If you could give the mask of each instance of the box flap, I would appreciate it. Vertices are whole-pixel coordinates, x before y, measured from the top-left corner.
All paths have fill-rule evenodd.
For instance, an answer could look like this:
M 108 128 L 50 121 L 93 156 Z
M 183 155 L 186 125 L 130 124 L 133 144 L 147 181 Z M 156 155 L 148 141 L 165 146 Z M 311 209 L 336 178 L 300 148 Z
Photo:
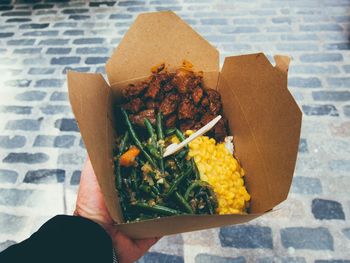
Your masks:
M 288 57 L 278 56 L 276 60 L 277 66 L 273 67 L 263 53 L 256 54 L 226 57 L 219 81 L 218 89 L 222 96 L 224 112 L 229 121 L 230 129 L 234 136 L 236 154 L 246 171 L 246 179 L 247 187 L 252 196 L 251 207 L 251 212 L 260 213 L 270 210 L 279 203 L 286 199 L 290 186 L 295 166 L 299 143 L 302 113 L 287 88 L 287 74 L 289 61 Z
M 152 67 L 161 63 L 166 63 L 169 69 L 178 68 L 182 63 L 184 59 L 190 61 L 194 66 L 194 71 L 215 72 L 219 71 L 219 52 L 174 13 L 170 12 L 160 12 L 140 14 L 127 32 L 112 56 L 108 61 L 106 67 L 109 82 L 111 85 L 128 80 L 149 76 L 151 72 Z
M 135 222 L 126 224 L 116 225 L 115 227 L 122 232 L 132 238 L 160 237 L 165 235 L 169 235 L 186 232 L 199 230 L 230 225 L 236 224 L 245 223 L 261 215 L 262 214 L 249 214 L 245 215 L 188 215 L 165 217 L 152 220 L 148 220 L 139 222 Z
M 112 154 L 114 142 L 112 104 L 112 96 L 110 88 L 103 78 L 101 74 L 95 74 L 72 72 L 68 72 L 68 81 L 69 99 L 85 145 L 100 186 L 104 195 L 107 207 L 114 221 L 118 222 L 122 222 L 121 214 L 119 210 L 119 201 L 115 190 Z

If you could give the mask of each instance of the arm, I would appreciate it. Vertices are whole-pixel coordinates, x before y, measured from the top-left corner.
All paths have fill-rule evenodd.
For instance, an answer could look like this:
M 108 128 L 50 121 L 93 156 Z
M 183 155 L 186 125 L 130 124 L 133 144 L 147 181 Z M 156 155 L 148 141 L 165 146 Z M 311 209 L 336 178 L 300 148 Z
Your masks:
M 18 244 L 11 246 L 0 254 L 0 262 L 63 262 L 85 262 L 83 263 L 95 262 L 112 263 L 112 243 L 111 239 L 104 229 L 96 223 L 86 218 L 74 216 L 59 215 L 49 220 L 36 232 L 28 239 Z

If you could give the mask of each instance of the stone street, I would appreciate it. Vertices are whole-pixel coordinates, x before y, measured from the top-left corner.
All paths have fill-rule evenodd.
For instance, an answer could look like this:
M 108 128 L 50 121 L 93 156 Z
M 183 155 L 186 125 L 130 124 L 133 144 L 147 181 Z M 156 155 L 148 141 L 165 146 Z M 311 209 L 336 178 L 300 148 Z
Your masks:
M 139 13 L 151 11 L 173 10 L 221 52 L 221 65 L 225 56 L 264 52 L 272 62 L 274 54 L 286 54 L 292 57 L 289 73 L 289 88 L 303 112 L 303 124 L 297 164 L 292 185 L 288 199 L 270 213 L 246 224 L 165 237 L 138 262 L 204 263 L 287 262 L 303 263 L 350 262 L 350 94 L 350 2 L 346 0 L 200 0 L 128 0 L 118 1 L 0 0 L 0 237 L 0 251 L 13 244 L 21 241 L 37 230 L 45 221 L 57 214 L 72 214 L 80 178 L 80 170 L 87 154 L 67 98 L 66 72 L 70 69 L 83 72 L 98 72 L 105 74 L 104 64 Z

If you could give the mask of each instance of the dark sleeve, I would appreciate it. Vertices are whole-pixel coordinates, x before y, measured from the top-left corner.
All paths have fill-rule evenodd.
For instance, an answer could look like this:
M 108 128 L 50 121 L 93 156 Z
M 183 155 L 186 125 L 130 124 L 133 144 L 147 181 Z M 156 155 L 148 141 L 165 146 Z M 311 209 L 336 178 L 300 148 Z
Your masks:
M 0 263 L 32 262 L 39 263 L 43 262 L 48 263 L 54 262 L 75 263 L 81 262 L 84 263 L 96 262 L 103 263 L 113 263 L 113 251 L 111 239 L 102 227 L 93 221 L 81 217 L 60 215 L 51 219 L 47 222 L 35 233 L 29 238 L 18 244 L 12 246 L 0 253 Z

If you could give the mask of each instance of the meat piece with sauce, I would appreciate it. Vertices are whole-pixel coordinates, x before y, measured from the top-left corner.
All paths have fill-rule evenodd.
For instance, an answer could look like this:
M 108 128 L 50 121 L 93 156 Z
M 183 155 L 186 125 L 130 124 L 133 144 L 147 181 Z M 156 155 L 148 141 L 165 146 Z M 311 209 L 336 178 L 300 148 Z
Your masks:
M 159 109 L 163 114 L 165 116 L 166 116 L 174 112 L 175 111 L 180 100 L 180 95 L 176 93 L 170 93 L 172 94 L 167 95 L 163 101 L 161 103 Z
M 174 128 L 176 126 L 177 116 L 176 114 L 171 114 L 165 121 L 165 126 L 168 128 Z
M 197 105 L 201 100 L 203 96 L 203 89 L 199 86 L 198 86 L 193 90 L 192 94 L 192 98 L 195 104 Z
M 144 104 L 140 98 L 135 98 L 133 99 L 129 102 L 123 105 L 122 107 L 127 110 L 128 110 L 133 113 L 136 113 L 140 111 L 144 106 Z
M 211 114 L 216 115 L 220 113 L 222 106 L 220 93 L 215 90 L 212 89 L 208 89 L 207 92 L 208 97 L 209 101 L 209 109 L 211 113 Z
M 140 95 L 146 90 L 148 86 L 149 85 L 145 82 L 135 85 L 133 84 L 131 84 L 124 88 L 122 92 L 124 97 L 128 100 L 132 98 L 132 97 L 136 97 Z
M 147 118 L 148 118 L 150 122 L 154 125 L 156 122 L 155 114 L 155 110 L 153 109 L 148 109 L 142 111 L 137 114 L 129 115 L 130 121 L 135 124 L 139 126 L 143 126 L 144 128 L 144 119 Z
M 188 98 L 184 98 L 180 103 L 179 107 L 178 108 L 178 114 L 179 120 L 188 119 L 194 119 L 197 112 L 197 110 L 195 106 L 192 101 Z

